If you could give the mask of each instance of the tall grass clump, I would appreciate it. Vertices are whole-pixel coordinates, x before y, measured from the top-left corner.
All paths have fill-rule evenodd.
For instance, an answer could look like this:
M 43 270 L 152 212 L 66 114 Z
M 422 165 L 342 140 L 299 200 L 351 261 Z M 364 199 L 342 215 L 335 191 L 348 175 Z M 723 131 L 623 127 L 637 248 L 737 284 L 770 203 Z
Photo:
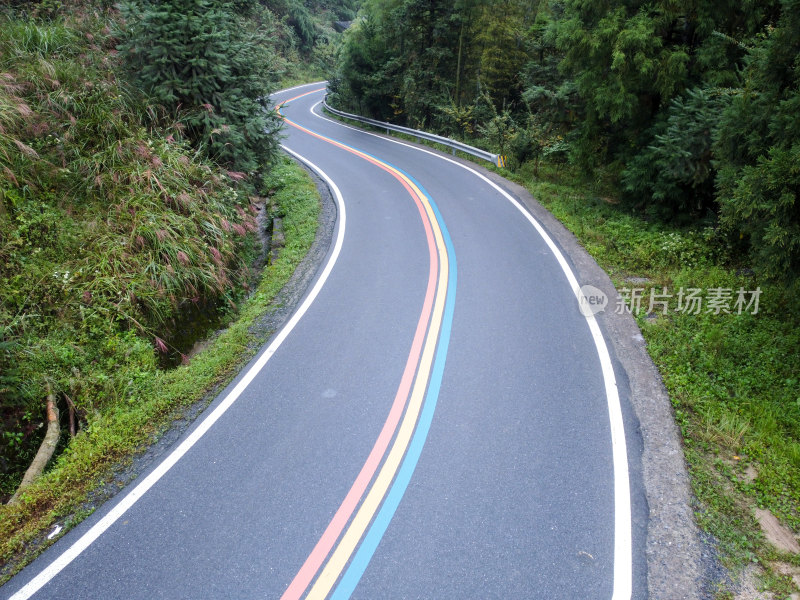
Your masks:
M 230 379 L 264 342 L 270 331 L 263 326 L 264 315 L 276 309 L 275 297 L 292 275 L 314 241 L 319 211 L 319 197 L 314 184 L 305 171 L 284 158 L 262 182 L 271 195 L 270 210 L 283 219 L 284 247 L 266 267 L 253 293 L 239 303 L 237 317 L 223 331 L 207 340 L 207 350 L 194 356 L 188 363 L 169 370 L 156 368 L 152 342 L 132 329 L 96 342 L 102 345 L 96 350 L 112 357 L 126 354 L 125 360 L 115 360 L 110 364 L 120 373 L 113 377 L 104 363 L 96 362 L 91 380 L 84 381 L 97 392 L 105 385 L 104 403 L 92 412 L 88 427 L 84 427 L 55 459 L 44 475 L 23 494 L 20 503 L 0 506 L 0 584 L 17 571 L 49 542 L 41 532 L 51 532 L 55 524 L 63 525 L 65 531 L 85 516 L 86 494 L 92 492 L 93 506 L 113 487 L 99 485 L 116 476 L 115 467 L 124 466 L 131 455 L 139 452 L 188 408 L 199 401 L 210 399 L 209 389 Z

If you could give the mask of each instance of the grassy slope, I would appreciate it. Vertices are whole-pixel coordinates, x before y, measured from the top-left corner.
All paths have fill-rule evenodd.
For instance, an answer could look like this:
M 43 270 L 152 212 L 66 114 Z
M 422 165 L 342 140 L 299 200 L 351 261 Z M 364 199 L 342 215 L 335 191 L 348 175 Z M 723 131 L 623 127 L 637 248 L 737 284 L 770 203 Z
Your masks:
M 110 404 L 135 398 L 140 383 L 158 366 L 154 349 L 178 353 L 174 345 L 187 309 L 197 306 L 210 313 L 232 305 L 249 278 L 248 258 L 255 250 L 256 221 L 250 200 L 221 169 L 199 157 L 180 141 L 177 128 L 144 127 L 144 103 L 117 81 L 113 67 L 112 13 L 81 10 L 70 16 L 45 22 L 0 17 L 0 369 L 0 408 L 5 446 L 0 474 L 0 499 L 12 490 L 35 445 L 45 387 L 51 384 L 65 417 L 72 406 L 79 426 L 89 427 Z
M 796 534 L 800 534 L 800 321 L 800 304 L 786 288 L 756 280 L 750 271 L 720 264 L 731 251 L 713 230 L 695 231 L 679 230 L 647 222 L 615 206 L 606 196 L 590 187 L 563 183 L 579 180 L 561 167 L 535 176 L 524 168 L 516 177 L 529 188 L 533 195 L 573 232 L 613 279 L 618 290 L 641 288 L 646 299 L 652 290 L 674 294 L 667 315 L 647 315 L 647 300 L 637 318 L 652 357 L 661 372 L 682 431 L 693 487 L 699 502 L 697 516 L 700 525 L 717 539 L 724 562 L 736 572 L 751 562 L 766 565 L 765 583 L 781 598 L 788 597 L 793 587 L 788 577 L 778 575 L 770 566 L 777 560 L 800 567 L 800 556 L 779 553 L 767 543 L 752 513 L 756 507 L 768 509 Z M 700 315 L 677 311 L 677 291 L 681 288 L 716 288 L 752 290 L 762 288 L 758 314 L 712 314 L 703 307 Z
M 40 481 L 26 492 L 21 503 L 15 506 L 0 506 L 0 560 L 4 562 L 0 583 L 30 559 L 30 543 L 57 522 L 71 516 L 83 503 L 88 493 L 110 477 L 112 468 L 146 445 L 188 406 L 204 398 L 208 390 L 229 380 L 264 341 L 263 336 L 250 331 L 253 324 L 273 307 L 271 302 L 292 274 L 314 240 L 317 224 L 319 201 L 316 188 L 302 169 L 286 161 L 273 170 L 267 183 L 275 192 L 274 199 L 283 218 L 285 245 L 276 260 L 266 268 L 257 289 L 243 305 L 235 321 L 189 364 L 170 371 L 156 371 L 140 383 L 136 397 L 130 401 L 117 404 L 94 420 L 91 426 L 80 433 Z
M 286 243 L 278 258 L 263 271 L 257 289 L 241 303 L 253 275 L 249 266 L 257 250 L 255 212 L 263 199 L 250 196 L 227 174 L 180 142 L 179 127 L 145 127 L 147 106 L 117 80 L 114 66 L 114 12 L 78 4 L 74 10 L 44 21 L 0 17 L 0 426 L 0 499 L 9 497 L 41 439 L 45 385 L 53 385 L 62 413 L 61 453 L 17 506 L 0 506 L 0 583 L 41 548 L 33 543 L 57 521 L 69 526 L 84 516 L 86 495 L 110 477 L 112 468 L 128 461 L 188 406 L 204 398 L 206 391 L 232 377 L 266 335 L 249 331 L 303 258 L 315 235 L 319 204 L 316 189 L 302 170 L 281 161 L 260 188 L 272 191 L 283 220 Z M 187 315 L 213 315 L 207 326 L 230 325 L 207 350 L 176 370 L 163 371 L 164 357 L 189 350 L 179 345 Z M 70 440 L 67 414 L 73 405 L 79 432 Z

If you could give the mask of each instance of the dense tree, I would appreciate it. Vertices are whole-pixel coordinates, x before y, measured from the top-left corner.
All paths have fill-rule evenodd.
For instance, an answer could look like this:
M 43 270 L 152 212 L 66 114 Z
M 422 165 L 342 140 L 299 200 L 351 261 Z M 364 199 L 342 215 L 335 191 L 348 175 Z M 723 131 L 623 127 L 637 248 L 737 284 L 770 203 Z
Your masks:
M 656 119 L 657 123 L 648 132 L 653 134 L 652 143 L 627 162 L 622 179 L 623 189 L 636 204 L 643 207 L 652 215 L 663 218 L 693 221 L 705 217 L 713 217 L 715 193 L 714 181 L 713 136 L 717 128 L 722 110 L 730 100 L 730 92 L 721 89 L 693 88 L 673 100 L 668 108 Z
M 379 18 L 367 11 L 362 17 L 346 34 L 348 41 L 341 52 L 338 71 L 340 75 L 329 83 L 334 100 L 354 110 L 384 120 L 392 120 L 392 105 L 398 92 L 397 79 L 399 68 L 399 61 L 392 56 Z
M 293 33 L 293 41 L 307 59 L 309 53 L 313 50 L 315 45 L 327 37 L 321 22 L 323 16 L 328 16 L 331 21 L 336 20 L 349 21 L 355 18 L 358 8 L 359 0 L 259 0 L 265 6 L 284 23 L 288 26 Z M 241 0 L 250 4 L 253 0 Z
M 716 147 L 720 168 L 718 184 L 723 223 L 749 238 L 756 262 L 769 275 L 794 279 L 800 278 L 800 69 L 800 0 L 786 0 L 781 3 L 780 17 L 751 50 L 743 86 L 723 114 Z
M 251 172 L 265 165 L 276 152 L 279 120 L 270 107 L 268 98 L 276 80 L 272 67 L 275 59 L 270 40 L 270 20 L 254 0 L 239 1 L 237 5 L 223 0 L 153 0 L 146 2 L 132 2 L 126 5 L 128 28 L 121 49 L 131 76 L 139 86 L 170 113 L 177 114 L 185 125 L 187 136 L 206 151 L 208 155 L 237 171 Z M 235 8 L 240 11 L 249 10 L 248 20 L 234 13 Z M 254 16 L 262 16 L 259 23 Z
M 677 3 L 665 0 L 653 3 L 566 0 L 562 17 L 554 23 L 557 45 L 564 54 L 560 67 L 574 82 L 585 112 L 577 127 L 573 150 L 575 158 L 586 167 L 615 162 L 629 183 L 641 178 L 645 163 L 663 159 L 670 154 L 678 161 L 676 152 L 706 152 L 720 107 L 720 99 L 728 93 L 722 88 L 739 85 L 739 72 L 746 56 L 746 44 L 769 24 L 775 13 L 774 3 L 713 2 L 706 0 Z M 661 213 L 683 212 L 693 206 L 702 211 L 714 205 L 713 181 L 715 170 L 702 168 L 687 177 L 684 169 L 672 169 L 659 175 L 658 194 L 650 194 L 635 185 L 625 185 L 639 203 L 643 196 L 665 206 Z M 687 184 L 691 195 L 700 196 L 696 201 L 686 201 Z M 691 160 L 708 163 L 709 159 L 696 154 Z M 681 106 L 691 107 L 686 115 L 677 116 Z M 703 142 L 696 136 L 705 130 Z
M 347 37 L 340 64 L 338 84 L 335 88 L 338 101 L 363 107 L 376 117 L 386 116 L 387 111 L 363 96 L 365 82 L 390 106 L 393 118 L 411 125 L 450 129 L 464 116 L 459 108 L 476 104 L 487 92 L 497 107 L 518 102 L 521 95 L 520 72 L 526 58 L 524 51 L 524 23 L 529 0 L 461 0 L 454 2 L 439 0 L 372 0 L 364 3 L 358 24 Z
M 530 8 L 529 3 L 516 0 L 492 0 L 483 6 L 482 26 L 476 38 L 480 48 L 479 77 L 485 89 L 496 104 L 503 106 L 515 105 L 519 101 L 521 94 L 521 85 L 520 72 L 527 59 L 525 52 L 525 18 Z
M 347 36 L 334 86 L 336 101 L 375 117 L 474 139 L 494 151 L 509 155 L 512 165 L 545 157 L 568 157 L 589 173 L 601 166 L 629 205 L 657 218 L 689 223 L 718 223 L 755 250 L 756 263 L 770 276 L 795 278 L 800 272 L 800 209 L 796 200 L 800 182 L 800 104 L 797 69 L 800 41 L 800 0 L 762 0 L 758 2 L 695 0 L 460 0 L 448 4 L 438 0 L 367 0 L 354 30 Z

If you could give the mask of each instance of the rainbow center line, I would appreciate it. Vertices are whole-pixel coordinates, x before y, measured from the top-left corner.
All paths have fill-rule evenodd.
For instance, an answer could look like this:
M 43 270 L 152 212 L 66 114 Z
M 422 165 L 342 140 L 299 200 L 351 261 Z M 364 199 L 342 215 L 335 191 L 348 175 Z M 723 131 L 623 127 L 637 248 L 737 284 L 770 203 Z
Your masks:
M 426 237 L 430 264 L 426 294 L 409 355 L 395 398 L 386 421 L 360 473 L 320 539 L 280 600 L 299 600 L 314 581 L 305 598 L 319 600 L 329 597 L 341 600 L 349 598 L 361 578 L 388 526 L 406 490 L 415 469 L 430 428 L 441 385 L 452 326 L 457 279 L 456 259 L 453 244 L 438 208 L 429 193 L 407 173 L 372 155 L 305 128 L 282 115 L 281 110 L 286 103 L 325 90 L 321 87 L 280 103 L 276 109 L 289 125 L 361 158 L 390 174 L 398 180 L 411 197 L 419 211 Z M 386 454 L 393 437 L 394 442 Z

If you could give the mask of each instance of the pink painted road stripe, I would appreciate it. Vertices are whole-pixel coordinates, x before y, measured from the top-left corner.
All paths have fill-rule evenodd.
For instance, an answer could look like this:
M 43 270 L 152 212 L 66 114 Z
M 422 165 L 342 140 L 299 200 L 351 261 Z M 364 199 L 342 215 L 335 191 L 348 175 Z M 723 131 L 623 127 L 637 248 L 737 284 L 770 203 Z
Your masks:
M 430 263 L 429 278 L 424 303 L 409 355 L 397 393 L 386 421 L 366 461 L 348 493 L 323 534 L 299 571 L 280 600 L 299 600 L 327 557 L 362 498 L 379 465 L 394 434 L 404 409 L 420 358 L 424 339 L 431 316 L 438 273 L 438 255 L 430 222 L 421 201 L 406 183 L 398 178 L 412 197 L 422 218 L 429 251 Z M 382 164 L 362 154 L 337 143 L 336 145 L 354 153 L 396 176 Z M 329 141 L 324 137 L 308 132 L 317 137 Z M 288 124 L 295 124 L 287 119 Z

